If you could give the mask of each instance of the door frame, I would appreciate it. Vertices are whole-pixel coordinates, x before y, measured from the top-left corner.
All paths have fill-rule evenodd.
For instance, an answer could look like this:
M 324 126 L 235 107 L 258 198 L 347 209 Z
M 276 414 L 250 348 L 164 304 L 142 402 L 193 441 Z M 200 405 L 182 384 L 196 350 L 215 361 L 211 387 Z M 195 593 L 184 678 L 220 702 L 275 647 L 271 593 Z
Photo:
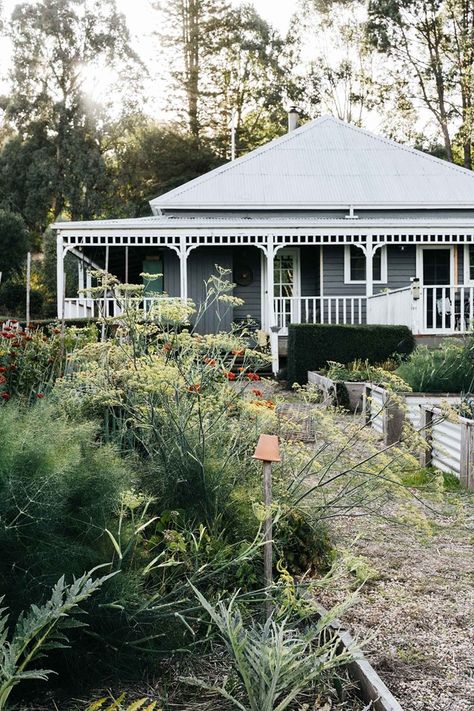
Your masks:
M 293 259 L 293 272 L 294 276 L 293 283 L 293 297 L 298 298 L 301 296 L 301 255 L 299 246 L 292 247 L 283 247 L 277 250 L 274 256 L 274 260 L 280 256 L 291 256 Z M 301 305 L 299 301 L 292 304 L 291 316 L 291 320 L 295 319 L 296 324 L 300 322 Z M 286 336 L 288 332 L 287 327 L 282 327 L 278 335 Z M 272 293 L 272 304 L 276 297 Z M 275 278 L 274 281 L 274 287 L 275 285 Z
M 268 286 L 268 262 L 266 254 L 262 249 L 261 254 L 261 317 L 262 329 L 269 332 L 270 324 L 270 315 L 268 312 L 268 303 L 269 299 Z M 299 245 L 293 247 L 282 247 L 278 249 L 274 255 L 274 259 L 283 252 L 286 253 L 292 253 L 295 259 L 294 264 L 294 272 L 295 278 L 294 282 L 295 290 L 294 296 L 301 296 L 301 254 Z M 279 335 L 285 335 L 286 329 L 282 329 Z M 275 298 L 272 294 L 272 306 Z
M 444 245 L 434 244 L 426 245 L 422 244 L 417 246 L 416 251 L 416 275 L 420 282 L 420 286 L 424 287 L 423 250 L 431 250 L 435 249 L 440 250 L 449 250 L 450 256 L 450 270 L 449 285 L 444 286 L 453 286 L 455 282 L 454 265 L 454 245 Z

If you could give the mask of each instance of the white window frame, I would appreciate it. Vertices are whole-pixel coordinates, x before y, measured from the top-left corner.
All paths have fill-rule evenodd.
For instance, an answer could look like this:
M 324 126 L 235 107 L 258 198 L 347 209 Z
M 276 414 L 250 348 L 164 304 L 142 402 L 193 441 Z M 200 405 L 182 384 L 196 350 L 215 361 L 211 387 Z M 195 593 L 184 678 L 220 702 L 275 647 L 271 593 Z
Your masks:
M 366 284 L 366 280 L 355 280 L 351 279 L 350 247 L 353 246 L 359 249 L 361 248 L 357 244 L 352 245 L 345 245 L 344 250 L 344 284 Z M 374 279 L 373 284 L 386 284 L 388 280 L 388 269 L 387 246 L 385 245 L 378 248 L 381 254 L 381 279 L 379 280 Z
M 472 246 L 474 249 L 474 242 L 472 245 L 466 244 L 464 246 L 464 252 L 463 257 L 464 261 L 463 268 L 463 285 L 470 286 L 474 285 L 474 279 L 471 279 L 470 274 L 470 269 L 469 248 Z

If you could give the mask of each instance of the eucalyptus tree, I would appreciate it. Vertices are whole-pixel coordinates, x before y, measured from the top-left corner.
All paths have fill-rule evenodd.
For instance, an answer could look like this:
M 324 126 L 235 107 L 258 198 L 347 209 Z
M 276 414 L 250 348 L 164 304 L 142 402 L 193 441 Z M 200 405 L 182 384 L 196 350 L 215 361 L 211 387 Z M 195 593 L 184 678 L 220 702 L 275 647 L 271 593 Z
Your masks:
M 130 38 L 124 17 L 117 11 L 115 0 L 40 0 L 21 3 L 15 7 L 10 21 L 9 30 L 13 48 L 10 95 L 2 102 L 6 117 L 18 135 L 6 146 L 0 159 L 0 187 L 4 196 L 14 203 L 12 207 L 23 214 L 37 230 L 63 212 L 74 218 L 89 218 L 99 214 L 107 187 L 104 154 L 110 147 L 107 140 L 107 128 L 114 111 L 134 108 L 126 99 L 138 94 L 139 60 L 130 47 Z M 93 83 L 105 77 L 101 93 L 94 92 Z M 30 203 L 36 199 L 41 201 L 41 216 Z M 128 95 L 120 94 L 119 86 L 126 87 Z M 35 186 L 40 194 L 34 195 Z
M 295 28 L 305 49 L 305 67 L 302 75 L 305 85 L 304 105 L 310 116 L 328 111 L 343 120 L 362 126 L 367 114 L 377 106 L 381 106 L 385 98 L 385 93 L 375 61 L 375 51 L 365 37 L 366 3 L 362 0 L 301 0 Z
M 404 91 L 433 116 L 442 135 L 448 160 L 461 159 L 465 167 L 472 168 L 472 153 L 474 121 L 474 5 L 471 0 L 406 0 L 402 4 L 396 0 L 369 0 L 368 36 L 377 49 L 391 59 L 400 76 L 404 77 Z
M 216 50 L 209 77 L 213 100 L 209 102 L 209 125 L 216 139 L 217 146 L 221 155 L 229 157 L 229 135 L 232 121 L 235 134 L 237 155 L 246 152 L 286 131 L 286 106 L 299 100 L 298 89 L 294 79 L 294 68 L 298 58 L 298 52 L 292 36 L 283 37 L 272 25 L 262 18 L 251 4 L 244 4 L 229 10 Z
M 292 69 L 295 63 L 295 53 L 291 37 L 284 38 L 257 13 L 253 5 L 232 6 L 227 0 L 171 0 L 165 3 L 156 3 L 164 18 L 163 30 L 160 36 L 173 95 L 173 107 L 183 125 L 197 141 L 211 139 L 218 155 L 223 159 L 230 157 L 231 120 L 234 119 L 237 153 L 243 153 L 285 131 L 285 103 L 296 100 Z
M 158 35 L 164 50 L 175 96 L 177 91 L 180 102 L 178 113 L 189 131 L 196 139 L 200 138 L 205 121 L 203 116 L 208 95 L 208 69 L 220 40 L 220 35 L 225 25 L 225 20 L 231 4 L 226 0 L 165 0 L 165 2 L 155 2 L 154 7 L 161 13 L 163 20 L 163 29 Z

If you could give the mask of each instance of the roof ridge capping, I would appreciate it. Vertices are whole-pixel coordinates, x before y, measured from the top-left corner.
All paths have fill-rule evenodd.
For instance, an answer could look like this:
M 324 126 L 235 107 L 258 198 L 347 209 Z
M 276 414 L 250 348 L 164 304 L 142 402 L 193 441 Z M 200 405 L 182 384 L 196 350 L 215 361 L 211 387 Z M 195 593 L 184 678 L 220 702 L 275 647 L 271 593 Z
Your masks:
M 306 123 L 294 130 L 261 146 L 246 154 L 182 185 L 150 201 L 151 208 L 216 209 L 231 209 L 233 204 L 241 209 L 246 203 L 250 209 L 258 205 L 264 209 L 279 205 L 283 208 L 311 202 L 315 206 L 339 204 L 343 208 L 352 204 L 361 207 L 368 205 L 388 206 L 398 204 L 411 208 L 415 205 L 438 206 L 474 205 L 474 191 L 469 184 L 467 191 L 462 197 L 458 194 L 466 191 L 465 179 L 471 181 L 474 177 L 474 172 L 362 128 L 357 127 L 330 115 L 325 115 Z M 344 147 L 344 140 L 337 137 L 348 131 L 368 139 L 367 145 L 355 147 L 370 152 L 371 144 L 378 143 L 394 152 L 392 173 L 386 168 L 392 164 L 392 155 L 376 157 L 383 170 L 378 174 L 362 169 L 360 174 L 352 173 L 355 163 L 350 156 L 350 148 Z M 296 172 L 292 175 L 288 174 L 286 157 L 281 159 L 281 169 L 273 175 L 271 161 L 266 155 L 276 152 L 295 141 L 301 143 L 304 150 L 303 167 L 307 172 Z M 326 164 L 320 158 L 325 148 L 315 140 L 315 151 L 311 153 L 311 144 L 305 136 L 329 123 L 342 133 L 335 133 L 333 152 L 339 151 L 339 161 L 331 162 L 330 149 L 326 152 Z M 277 190 L 271 180 L 278 177 L 307 178 L 306 189 L 311 199 L 300 201 L 300 193 L 292 200 L 288 200 L 288 195 Z M 412 160 L 405 174 L 399 171 L 400 161 L 396 162 L 396 155 L 403 154 L 442 169 L 431 175 L 422 169 L 416 170 Z M 259 160 L 263 162 L 265 169 L 258 175 L 239 170 L 248 164 Z M 335 190 L 336 200 L 324 200 L 324 190 L 331 190 L 331 183 L 339 180 L 340 184 Z M 377 191 L 377 181 L 394 180 L 393 186 L 386 186 L 385 197 L 381 198 L 381 190 Z M 455 184 L 458 175 L 458 185 L 446 185 L 442 182 L 446 177 L 438 174 L 445 171 L 450 173 Z M 363 180 L 367 183 L 367 191 L 372 192 L 369 199 L 361 199 Z M 242 181 L 240 186 L 232 184 L 232 173 Z M 212 193 L 206 184 L 212 181 L 217 181 Z M 435 183 L 437 179 L 437 184 L 420 186 L 420 181 Z M 347 157 L 348 170 L 340 163 Z M 420 195 L 417 200 L 412 200 L 417 188 Z M 190 202 L 186 199 L 193 190 L 195 194 Z M 394 187 L 400 191 L 399 197 L 393 194 Z M 420 190 L 425 187 L 425 198 L 421 197 Z M 255 199 L 256 192 L 260 192 L 261 201 Z M 253 179 L 257 181 L 251 188 L 248 184 Z M 415 185 L 407 185 L 411 178 Z M 238 196 L 238 186 L 242 192 Z

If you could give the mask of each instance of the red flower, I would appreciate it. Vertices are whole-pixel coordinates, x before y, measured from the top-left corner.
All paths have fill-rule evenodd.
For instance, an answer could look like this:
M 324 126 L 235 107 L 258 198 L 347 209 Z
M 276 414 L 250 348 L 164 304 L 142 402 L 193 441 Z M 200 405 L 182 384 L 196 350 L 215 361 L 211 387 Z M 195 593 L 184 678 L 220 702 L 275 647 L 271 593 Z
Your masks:
M 187 389 L 188 392 L 193 393 L 199 393 L 201 390 L 201 385 L 199 384 L 191 384 Z
M 263 393 L 261 390 L 254 388 L 253 387 L 252 392 L 255 396 L 260 398 L 263 397 Z
M 39 399 L 40 399 L 44 398 L 44 394 L 42 393 L 37 393 L 36 397 Z
M 0 384 L 3 384 L 7 382 L 7 380 L 5 376 L 1 375 L 0 376 Z
M 25 335 L 24 338 L 25 341 L 31 341 L 33 340 L 32 336 L 28 335 Z
M 7 367 L 1 366 L 0 369 L 0 373 L 3 373 L 7 371 Z
M 250 381 L 254 381 L 254 382 L 262 380 L 258 374 L 254 373 L 249 373 L 248 372 L 247 377 Z
M 229 381 L 233 381 L 236 380 L 236 374 L 232 372 L 229 371 L 224 373 L 224 377 L 228 379 Z
M 1 392 L 0 394 L 0 398 L 1 398 L 6 401 L 10 399 L 10 394 L 7 392 Z

